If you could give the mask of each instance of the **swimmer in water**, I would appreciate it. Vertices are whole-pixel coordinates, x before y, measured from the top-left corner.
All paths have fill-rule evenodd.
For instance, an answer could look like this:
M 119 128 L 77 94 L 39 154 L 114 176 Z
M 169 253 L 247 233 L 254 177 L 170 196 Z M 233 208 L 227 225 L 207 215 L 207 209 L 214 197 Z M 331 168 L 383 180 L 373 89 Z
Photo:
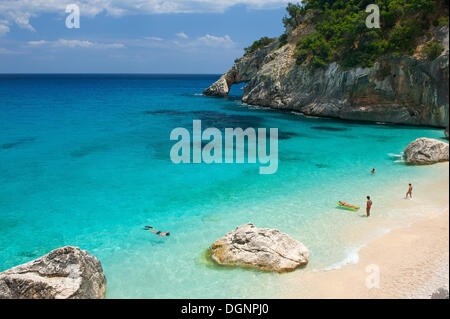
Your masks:
M 170 233 L 168 232 L 162 232 L 158 230 L 157 230 L 151 226 L 145 226 L 145 230 L 147 230 L 159 236 L 158 237 L 158 238 L 167 236 L 170 236 Z

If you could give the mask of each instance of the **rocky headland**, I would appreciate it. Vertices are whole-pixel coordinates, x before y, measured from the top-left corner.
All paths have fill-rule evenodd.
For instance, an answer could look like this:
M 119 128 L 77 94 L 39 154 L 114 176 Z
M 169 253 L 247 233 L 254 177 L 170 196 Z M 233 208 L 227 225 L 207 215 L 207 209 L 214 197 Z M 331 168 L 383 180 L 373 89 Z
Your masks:
M 222 77 L 203 92 L 207 96 L 223 97 L 228 95 L 230 87 L 234 84 L 246 82 L 242 99 L 244 103 L 277 109 L 297 111 L 306 115 L 363 121 L 383 122 L 440 127 L 447 127 L 449 118 L 449 30 L 448 25 L 433 27 L 416 41 L 409 54 L 396 52 L 379 56 L 371 66 L 344 67 L 337 61 L 333 61 L 322 67 L 314 68 L 306 62 L 298 64 L 298 42 L 310 36 L 317 35 L 316 24 L 310 13 L 299 15 L 297 25 L 286 33 L 284 41 L 276 39 L 271 43 L 253 52 L 248 52 L 233 65 Z M 442 50 L 437 57 L 424 56 L 424 48 L 428 45 L 439 45 Z M 359 42 L 355 38 L 355 47 Z

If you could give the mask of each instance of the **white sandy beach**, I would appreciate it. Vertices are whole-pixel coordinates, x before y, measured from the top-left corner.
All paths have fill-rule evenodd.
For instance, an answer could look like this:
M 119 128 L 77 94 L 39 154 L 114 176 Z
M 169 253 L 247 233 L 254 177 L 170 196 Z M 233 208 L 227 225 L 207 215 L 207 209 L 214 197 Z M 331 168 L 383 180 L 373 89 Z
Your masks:
M 282 298 L 430 298 L 433 292 L 441 288 L 449 288 L 449 182 L 449 163 L 436 164 L 436 169 L 442 169 L 441 178 L 421 187 L 416 194 L 419 203 L 426 198 L 428 202 L 436 203 L 436 207 L 425 216 L 413 220 L 410 226 L 397 228 L 393 227 L 390 232 L 372 241 L 358 252 L 359 259 L 357 263 L 347 265 L 339 269 L 326 271 L 308 271 L 302 270 L 284 275 L 282 280 L 286 280 L 286 294 Z M 406 200 L 396 200 L 395 205 L 402 211 L 407 210 L 422 209 L 414 201 Z M 374 284 L 377 277 L 376 269 L 380 270 L 378 287 Z M 376 287 L 367 288 L 366 281 L 371 285 Z

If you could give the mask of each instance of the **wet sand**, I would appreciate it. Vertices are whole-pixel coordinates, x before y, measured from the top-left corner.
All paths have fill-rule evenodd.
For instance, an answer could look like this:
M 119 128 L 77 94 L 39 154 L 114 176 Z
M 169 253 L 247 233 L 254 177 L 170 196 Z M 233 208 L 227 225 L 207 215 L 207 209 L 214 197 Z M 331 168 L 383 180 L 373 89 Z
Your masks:
M 420 196 L 438 203 L 441 211 L 430 211 L 428 216 L 413 221 L 411 225 L 407 227 L 394 228 L 388 233 L 372 241 L 358 252 L 359 260 L 356 264 L 346 265 L 339 269 L 324 271 L 296 271 L 282 276 L 286 283 L 286 294 L 281 298 L 430 298 L 433 293 L 440 288 L 449 289 L 449 206 L 448 191 L 449 187 L 448 172 L 448 163 L 438 165 L 443 171 L 442 178 L 427 185 L 425 193 L 422 189 Z M 399 209 L 415 209 L 414 201 L 400 200 L 396 204 Z

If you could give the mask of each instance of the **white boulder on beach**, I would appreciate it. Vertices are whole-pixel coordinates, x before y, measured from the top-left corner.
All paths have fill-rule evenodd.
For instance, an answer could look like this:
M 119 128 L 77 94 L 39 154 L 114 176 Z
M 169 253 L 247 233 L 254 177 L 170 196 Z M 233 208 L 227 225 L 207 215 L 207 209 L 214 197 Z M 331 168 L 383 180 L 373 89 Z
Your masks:
M 299 267 L 307 264 L 310 252 L 306 246 L 276 229 L 262 228 L 257 228 L 251 223 L 245 225 L 239 226 L 233 231 L 228 233 L 222 238 L 214 242 L 211 247 L 212 259 L 221 265 L 236 266 L 266 271 L 283 272 L 292 271 Z

